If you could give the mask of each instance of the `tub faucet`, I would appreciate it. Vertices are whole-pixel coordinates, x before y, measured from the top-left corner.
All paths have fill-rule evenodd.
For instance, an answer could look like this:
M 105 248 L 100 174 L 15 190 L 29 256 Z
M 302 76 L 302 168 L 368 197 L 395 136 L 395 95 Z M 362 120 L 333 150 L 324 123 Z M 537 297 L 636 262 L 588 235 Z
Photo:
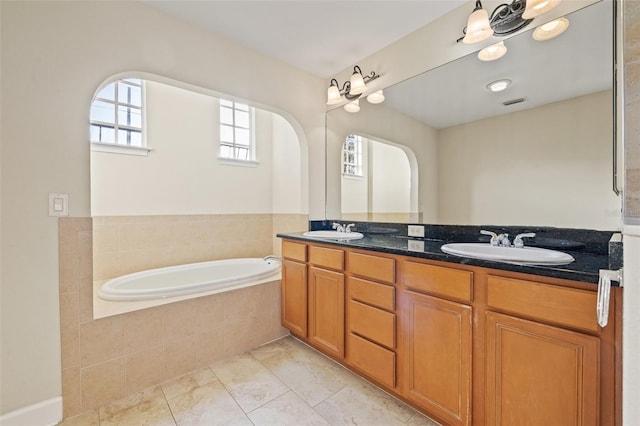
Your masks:
M 279 256 L 273 255 L 268 255 L 263 258 L 264 261 L 273 260 L 275 260 L 279 262 L 283 261 L 282 260 Z

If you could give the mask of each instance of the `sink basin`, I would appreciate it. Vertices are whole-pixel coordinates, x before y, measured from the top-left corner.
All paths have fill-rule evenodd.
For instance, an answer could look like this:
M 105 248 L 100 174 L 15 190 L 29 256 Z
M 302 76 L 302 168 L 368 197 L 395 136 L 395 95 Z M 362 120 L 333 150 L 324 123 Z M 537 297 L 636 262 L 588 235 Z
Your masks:
M 332 230 L 319 230 L 315 231 L 309 231 L 302 234 L 305 236 L 320 238 L 339 240 L 354 240 L 363 238 L 364 234 L 357 232 L 340 232 Z
M 487 260 L 492 260 L 512 263 L 523 264 L 552 265 L 561 265 L 570 263 L 574 261 L 573 257 L 567 253 L 546 249 L 530 247 L 517 248 L 513 247 L 503 247 L 480 243 L 454 243 L 442 245 L 441 250 L 446 253 L 458 256 Z

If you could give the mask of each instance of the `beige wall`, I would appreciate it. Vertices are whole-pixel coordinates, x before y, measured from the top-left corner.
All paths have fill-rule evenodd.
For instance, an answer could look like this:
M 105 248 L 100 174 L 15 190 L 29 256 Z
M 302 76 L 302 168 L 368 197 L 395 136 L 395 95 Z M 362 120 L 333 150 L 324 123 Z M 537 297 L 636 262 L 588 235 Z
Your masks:
M 57 218 L 47 217 L 47 193 L 61 192 L 70 194 L 70 216 L 88 217 L 90 213 L 88 119 L 90 103 L 96 89 L 108 76 L 133 70 L 163 76 L 252 101 L 261 106 L 268 106 L 289 119 L 308 150 L 305 158 L 311 158 L 308 171 L 310 182 L 324 187 L 324 81 L 294 68 L 165 15 L 137 2 L 18 2 L 2 1 L 1 5 L 2 103 L 1 131 L 2 145 L 2 231 L 1 370 L 0 414 L 61 395 L 61 371 L 58 285 L 58 245 Z M 307 203 L 316 218 L 323 216 L 324 201 L 322 189 Z M 258 74 L 270 79 L 257 78 Z
M 619 230 L 621 225 L 620 200 L 611 189 L 612 118 L 610 114 L 612 100 L 610 92 L 602 92 L 527 110 L 449 128 L 438 132 L 438 218 L 440 223 L 461 224 L 539 225 L 608 230 Z

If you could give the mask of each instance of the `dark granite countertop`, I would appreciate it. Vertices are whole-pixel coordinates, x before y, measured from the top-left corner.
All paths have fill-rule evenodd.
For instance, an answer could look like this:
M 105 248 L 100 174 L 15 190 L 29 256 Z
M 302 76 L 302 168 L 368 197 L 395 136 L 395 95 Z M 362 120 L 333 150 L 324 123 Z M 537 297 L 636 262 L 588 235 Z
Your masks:
M 278 237 L 372 251 L 488 268 L 598 284 L 599 269 L 612 269 L 610 263 L 615 265 L 618 260 L 609 258 L 609 240 L 613 232 L 582 230 L 572 230 L 543 227 L 509 227 L 511 239 L 518 233 L 533 231 L 538 234 L 539 245 L 534 242 L 530 245 L 550 248 L 571 254 L 576 261 L 565 265 L 521 265 L 495 261 L 474 259 L 446 254 L 440 249 L 443 244 L 454 242 L 487 242 L 485 237 L 479 235 L 479 230 L 484 229 L 502 232 L 504 228 L 493 226 L 464 226 L 426 225 L 425 238 L 407 237 L 406 224 L 374 224 L 363 222 L 357 224 L 354 230 L 363 233 L 364 237 L 358 240 L 342 241 L 305 236 L 301 233 L 278 233 Z M 312 230 L 330 229 L 326 221 L 309 223 Z

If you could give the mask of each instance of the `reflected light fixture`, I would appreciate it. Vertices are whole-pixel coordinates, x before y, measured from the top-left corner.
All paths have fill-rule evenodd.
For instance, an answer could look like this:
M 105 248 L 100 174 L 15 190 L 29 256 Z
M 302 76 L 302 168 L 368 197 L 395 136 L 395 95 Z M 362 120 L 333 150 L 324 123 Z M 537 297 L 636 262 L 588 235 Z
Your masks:
M 360 67 L 356 65 L 353 73 L 350 79 L 343 84 L 341 89 L 338 82 L 336 79 L 331 79 L 327 94 L 327 105 L 333 105 L 342 102 L 342 97 L 350 101 L 356 100 L 365 92 L 367 88 L 366 84 L 380 77 L 381 76 L 373 71 L 367 75 L 363 75 Z
M 480 50 L 477 56 L 482 61 L 491 61 L 496 60 L 500 58 L 505 55 L 508 49 L 507 48 L 503 41 L 499 42 L 484 48 Z
M 351 113 L 355 113 L 360 111 L 359 100 L 357 99 L 355 100 L 350 102 L 344 105 L 344 109 L 349 112 Z
M 512 83 L 511 80 L 507 79 L 500 79 L 502 80 L 497 80 L 490 83 L 486 86 L 487 89 L 493 92 L 499 92 L 504 90 Z
M 549 11 L 555 7 L 560 3 L 560 0 L 527 0 L 525 10 L 522 16 L 525 19 L 532 19 L 545 13 Z
M 564 32 L 569 26 L 569 20 L 563 17 L 561 17 L 540 26 L 536 28 L 533 32 L 532 37 L 537 41 L 544 41 L 552 39 L 558 36 Z
M 369 103 L 376 104 L 382 103 L 385 99 L 383 92 L 383 90 L 379 90 L 375 92 L 374 92 L 367 96 L 367 100 Z

